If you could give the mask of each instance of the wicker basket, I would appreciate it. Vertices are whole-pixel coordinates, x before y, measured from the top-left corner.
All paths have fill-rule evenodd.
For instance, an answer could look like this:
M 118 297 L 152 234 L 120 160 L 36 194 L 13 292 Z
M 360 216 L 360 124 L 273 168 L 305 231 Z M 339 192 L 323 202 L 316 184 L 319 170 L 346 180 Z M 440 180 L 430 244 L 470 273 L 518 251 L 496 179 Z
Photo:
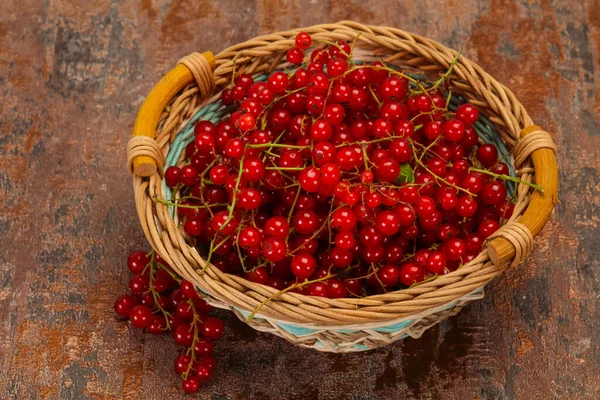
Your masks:
M 531 249 L 533 238 L 549 218 L 557 196 L 558 176 L 554 144 L 549 134 L 533 124 L 525 109 L 512 93 L 471 61 L 460 56 L 450 78 L 454 87 L 464 99 L 476 105 L 490 120 L 477 130 L 482 140 L 500 140 L 511 152 L 516 173 L 523 181 L 534 182 L 545 190 L 541 193 L 524 184 L 515 185 L 517 203 L 512 218 L 488 240 L 487 248 L 473 260 L 451 273 L 403 290 L 360 298 L 326 299 L 287 292 L 268 301 L 250 322 L 248 317 L 252 310 L 277 293 L 276 289 L 247 281 L 241 277 L 225 274 L 210 264 L 202 274 L 205 263 L 194 248 L 189 246 L 173 210 L 154 200 L 167 196 L 168 189 L 162 180 L 164 169 L 183 161 L 183 148 L 193 137 L 193 123 L 199 119 L 219 120 L 225 112 L 219 101 L 220 91 L 230 82 L 233 73 L 249 73 L 256 77 L 285 65 L 285 51 L 293 46 L 295 34 L 300 30 L 310 33 L 316 41 L 355 41 L 363 60 L 381 59 L 392 65 L 434 73 L 447 70 L 457 53 L 434 41 L 393 28 L 371 26 L 345 21 L 262 36 L 226 49 L 213 58 L 212 53 L 193 54 L 185 58 L 155 86 L 140 109 L 128 149 L 129 166 L 134 178 L 135 201 L 143 230 L 152 247 L 184 278 L 194 283 L 213 306 L 229 309 L 255 329 L 276 334 L 299 346 L 334 352 L 351 352 L 376 348 L 406 337 L 419 337 L 424 330 L 457 313 L 467 302 L 483 297 L 483 287 L 508 267 L 521 261 Z

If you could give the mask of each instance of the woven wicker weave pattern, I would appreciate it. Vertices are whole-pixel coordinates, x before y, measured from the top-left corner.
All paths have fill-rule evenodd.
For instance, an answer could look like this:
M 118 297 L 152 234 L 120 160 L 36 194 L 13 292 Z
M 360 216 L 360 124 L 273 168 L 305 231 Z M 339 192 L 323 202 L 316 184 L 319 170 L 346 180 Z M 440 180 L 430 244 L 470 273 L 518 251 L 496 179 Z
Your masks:
M 381 346 L 409 335 L 416 338 L 426 328 L 454 314 L 473 298 L 473 294 L 508 267 L 507 261 L 496 265 L 490 261 L 488 251 L 484 250 L 479 256 L 456 271 L 422 284 L 395 292 L 361 298 L 332 299 L 309 297 L 294 293 L 285 293 L 266 303 L 260 310 L 259 318 L 253 319 L 250 324 L 259 330 L 272 332 L 300 345 L 327 351 L 354 351 Z M 181 276 L 195 283 L 208 297 L 211 303 L 219 307 L 233 309 L 240 318 L 277 293 L 275 289 L 223 273 L 213 266 L 208 266 L 195 250 L 187 244 L 176 217 L 172 218 L 167 207 L 153 200 L 164 197 L 160 172 L 148 177 L 134 175 L 136 205 L 143 230 L 151 245 Z M 151 138 L 133 140 L 128 147 L 130 162 L 141 154 L 154 159 L 159 168 L 165 164 L 164 158 L 177 134 L 190 125 L 190 120 L 203 107 L 216 101 L 220 93 L 212 93 L 213 84 L 217 86 L 217 92 L 230 82 L 233 74 L 243 72 L 257 75 L 285 66 L 285 51 L 293 45 L 293 38 L 299 29 L 264 36 L 230 47 L 217 55 L 213 81 L 207 80 L 207 73 L 192 70 L 196 81 L 188 85 L 173 99 L 160 116 L 155 142 Z M 382 59 L 390 64 L 430 72 L 445 71 L 456 56 L 456 52 L 430 40 L 392 28 L 366 26 L 351 22 L 336 23 L 301 29 L 312 34 L 314 41 L 356 40 L 356 47 L 367 60 Z M 526 111 L 511 92 L 492 78 L 474 63 L 461 56 L 453 69 L 452 82 L 460 95 L 479 107 L 499 129 L 502 138 L 510 148 L 515 147 L 522 129 L 533 124 Z M 533 194 L 529 186 L 517 185 L 517 202 L 513 218 L 497 235 L 508 240 L 509 252 L 503 252 L 507 257 L 516 254 L 513 265 L 522 260 L 531 248 L 532 235 L 537 233 L 514 223 L 525 213 Z M 554 147 L 548 134 L 538 129 L 526 146 L 518 145 L 513 150 L 517 174 L 527 183 L 534 179 L 534 171 L 530 156 L 536 149 Z M 368 327 L 374 323 L 384 327 L 405 316 L 413 321 L 410 325 L 385 335 Z M 276 321 L 300 326 L 308 324 L 319 332 L 306 336 L 296 335 Z M 194 62 L 200 68 L 207 68 L 208 63 Z M 354 331 L 351 335 L 339 333 L 340 329 Z M 546 195 L 555 197 L 555 188 Z M 440 312 L 439 307 L 450 307 Z M 206 268 L 203 274 L 197 270 Z

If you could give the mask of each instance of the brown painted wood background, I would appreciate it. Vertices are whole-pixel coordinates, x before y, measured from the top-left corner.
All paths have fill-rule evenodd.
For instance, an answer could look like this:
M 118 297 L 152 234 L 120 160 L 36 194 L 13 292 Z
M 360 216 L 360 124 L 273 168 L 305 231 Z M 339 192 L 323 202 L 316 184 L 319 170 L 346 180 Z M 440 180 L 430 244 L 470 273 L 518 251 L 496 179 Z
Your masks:
M 201 399 L 599 399 L 600 393 L 600 249 L 598 226 L 600 215 L 600 2 L 596 0 L 441 1 L 277 0 L 238 1 L 230 0 L 1 0 L 0 5 L 0 399 L 151 399 L 184 398 L 172 366 L 177 350 L 171 339 L 141 334 L 113 317 L 112 300 L 124 290 L 128 277 L 124 261 L 129 251 L 145 245 L 134 208 L 130 179 L 125 168 L 125 148 L 138 107 L 154 83 L 184 55 L 192 51 L 217 50 L 265 32 L 343 19 L 393 26 L 423 34 L 455 48 L 464 46 L 465 54 L 515 91 L 536 122 L 552 132 L 558 146 L 561 177 L 560 205 L 538 239 L 529 261 L 489 285 L 485 299 L 467 307 L 459 316 L 427 332 L 420 340 L 409 340 L 372 352 L 348 355 L 329 355 L 293 347 L 277 337 L 255 333 L 227 315 L 228 331 L 216 350 L 216 378 L 201 390 Z

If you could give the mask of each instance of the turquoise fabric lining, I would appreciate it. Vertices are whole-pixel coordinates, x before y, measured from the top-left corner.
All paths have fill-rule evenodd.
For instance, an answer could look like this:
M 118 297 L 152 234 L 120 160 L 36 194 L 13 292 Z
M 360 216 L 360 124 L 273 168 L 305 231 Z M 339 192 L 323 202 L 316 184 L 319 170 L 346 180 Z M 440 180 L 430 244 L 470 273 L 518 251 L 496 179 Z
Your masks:
M 223 107 L 223 103 L 219 100 L 200 109 L 177 135 L 169 150 L 166 158 L 165 171 L 168 167 L 176 165 L 181 153 L 185 150 L 186 146 L 194 140 L 194 125 L 199 120 L 207 120 L 216 124 L 220 121 L 229 113 L 229 108 Z M 479 114 L 479 120 L 473 125 L 479 136 L 485 143 L 493 143 L 498 149 L 501 156 L 509 153 L 507 146 L 502 140 L 494 124 L 485 115 Z M 279 326 L 295 336 L 306 336 L 314 333 L 319 330 L 278 322 Z M 408 327 L 414 320 L 409 320 L 373 329 L 383 333 L 392 333 Z M 461 96 L 453 95 L 450 101 L 449 109 L 455 111 L 457 107 L 465 102 Z M 172 192 L 163 179 L 163 192 L 167 200 L 171 197 Z M 510 195 L 514 195 L 515 186 L 513 182 L 507 181 L 508 190 Z M 355 344 L 354 347 L 358 350 L 368 350 L 370 347 L 360 344 Z M 234 306 L 233 308 L 246 317 L 251 313 Z M 515 176 L 515 171 L 512 163 L 507 162 L 511 176 Z M 358 330 L 341 329 L 336 332 L 345 333 L 354 333 Z M 260 75 L 254 81 L 263 81 L 267 79 L 267 75 Z M 172 218 L 174 217 L 175 207 L 168 206 L 169 212 Z M 410 75 L 424 81 L 425 77 L 415 74 Z M 443 309 L 448 309 L 454 306 L 457 302 L 453 302 Z M 482 287 L 472 293 L 480 292 L 484 288 Z M 317 341 L 321 346 L 326 347 L 322 342 Z M 401 338 L 405 338 L 409 335 L 404 334 Z M 257 315 L 253 318 L 263 318 Z

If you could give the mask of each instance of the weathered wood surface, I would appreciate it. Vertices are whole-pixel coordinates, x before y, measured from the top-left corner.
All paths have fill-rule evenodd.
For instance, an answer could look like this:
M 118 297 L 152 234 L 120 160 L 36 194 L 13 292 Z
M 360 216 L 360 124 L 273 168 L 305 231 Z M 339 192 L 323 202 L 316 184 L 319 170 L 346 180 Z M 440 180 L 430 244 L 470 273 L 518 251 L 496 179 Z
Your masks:
M 171 366 L 177 350 L 170 338 L 145 336 L 113 318 L 112 301 L 125 288 L 127 277 L 124 261 L 129 250 L 145 245 L 135 213 L 129 176 L 126 172 L 124 151 L 138 107 L 152 86 L 180 57 L 192 51 L 218 50 L 261 33 L 341 19 L 401 27 L 465 49 L 465 54 L 514 90 L 536 122 L 552 133 L 560 149 L 561 203 L 539 237 L 529 261 L 489 285 L 485 300 L 470 305 L 457 317 L 427 332 L 421 340 L 409 340 L 372 352 L 349 355 L 329 355 L 296 348 L 273 336 L 258 334 L 229 317 L 228 333 L 215 352 L 218 364 L 214 380 L 201 390 L 201 398 L 222 399 L 600 399 L 600 245 L 598 241 L 598 216 L 600 212 L 600 4 L 598 0 L 441 1 L 368 1 L 100 0 L 3 0 L 0 4 L 0 399 L 147 399 L 184 398 Z

